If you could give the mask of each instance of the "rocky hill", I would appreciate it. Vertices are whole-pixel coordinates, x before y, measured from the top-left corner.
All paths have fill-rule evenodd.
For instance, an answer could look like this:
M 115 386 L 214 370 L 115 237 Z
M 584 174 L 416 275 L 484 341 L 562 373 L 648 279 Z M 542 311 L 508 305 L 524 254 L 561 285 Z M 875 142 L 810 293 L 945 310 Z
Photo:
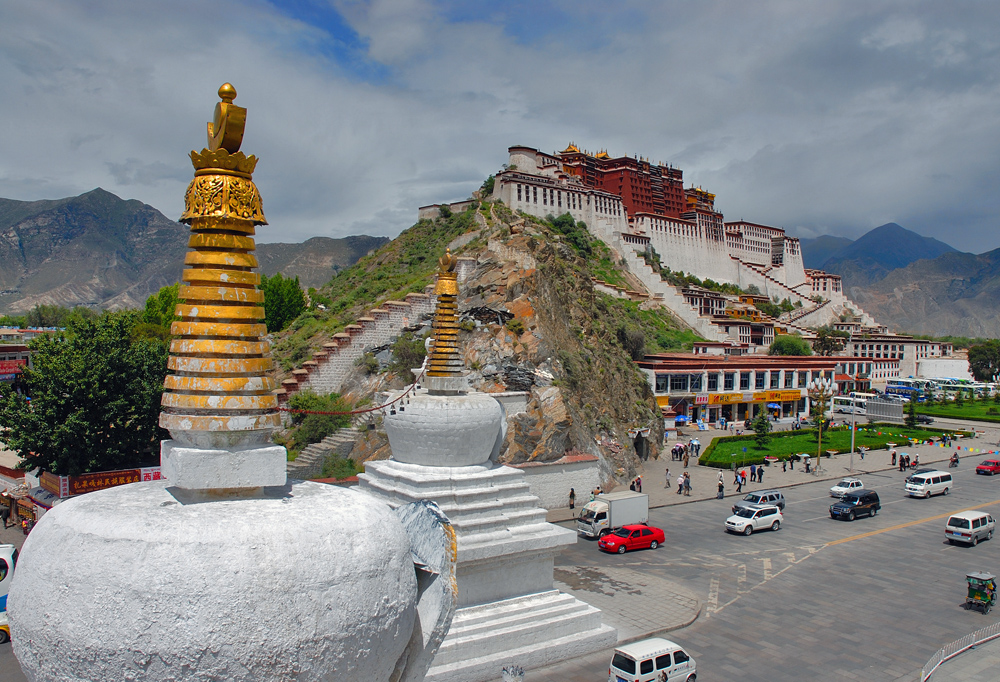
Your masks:
M 0 198 L 0 313 L 20 313 L 40 304 L 55 304 L 70 307 L 80 305 L 108 308 L 140 307 L 150 293 L 179 280 L 188 237 L 187 227 L 171 220 L 152 207 L 135 200 L 124 200 L 100 188 L 78 196 L 59 200 L 26 202 Z M 317 286 L 328 281 L 332 275 L 388 240 L 381 238 L 361 236 L 336 239 L 318 237 L 301 244 L 260 244 L 257 253 L 265 274 L 298 275 L 304 286 Z
M 471 266 L 461 283 L 459 309 L 466 321 L 460 340 L 472 385 L 486 392 L 529 391 L 527 410 L 510 418 L 504 462 L 553 461 L 572 451 L 599 455 L 606 479 L 617 474 L 621 480 L 635 470 L 638 454 L 627 430 L 650 428 L 649 442 L 655 452 L 662 437 L 662 419 L 649 386 L 632 361 L 633 356 L 688 347 L 696 337 L 663 309 L 596 291 L 591 278 L 626 283 L 627 275 L 615 265 L 621 258 L 580 228 L 513 214 L 501 204 L 485 203 L 464 213 L 419 222 L 390 243 L 342 272 L 318 292 L 330 298 L 325 311 L 308 311 L 281 336 L 275 352 L 280 363 L 292 356 L 305 357 L 367 309 L 432 283 L 436 259 L 449 246 Z M 405 378 L 391 367 L 361 364 L 341 390 L 352 400 L 378 400 L 383 391 L 404 385 Z M 376 428 L 353 455 L 365 459 L 389 456 L 385 434 Z M 499 319 L 486 311 L 502 312 Z
M 847 245 L 832 256 L 822 265 L 822 269 L 841 276 L 848 291 L 855 287 L 868 285 L 881 280 L 891 271 L 905 267 L 916 260 L 936 258 L 940 255 L 956 251 L 952 247 L 938 240 L 920 235 L 893 223 L 888 223 L 870 231 L 857 240 Z
M 864 286 L 853 286 L 847 293 L 877 319 L 901 331 L 937 335 L 1000 338 L 1000 249 L 977 255 L 952 251 L 931 260 L 919 260 L 890 272 L 880 281 Z

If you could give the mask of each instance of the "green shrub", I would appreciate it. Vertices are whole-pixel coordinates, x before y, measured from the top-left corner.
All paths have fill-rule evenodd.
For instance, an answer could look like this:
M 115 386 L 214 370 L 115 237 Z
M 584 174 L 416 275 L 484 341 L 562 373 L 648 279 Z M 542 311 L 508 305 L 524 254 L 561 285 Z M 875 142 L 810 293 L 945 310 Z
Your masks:
M 519 319 L 513 318 L 515 319 L 508 320 L 505 327 L 515 335 L 519 336 L 523 334 L 525 330 L 525 327 L 522 321 Z
M 319 442 L 339 429 L 350 425 L 350 416 L 346 414 L 331 415 L 327 414 L 306 414 L 293 412 L 291 416 L 293 425 L 290 440 L 293 449 L 299 450 L 309 444 Z M 293 409 L 323 412 L 348 412 L 351 408 L 339 394 L 319 395 L 309 389 L 293 394 L 289 401 L 289 407 Z
M 337 456 L 330 456 L 324 461 L 321 472 L 321 478 L 345 479 L 360 473 L 363 469 L 358 467 L 353 459 Z

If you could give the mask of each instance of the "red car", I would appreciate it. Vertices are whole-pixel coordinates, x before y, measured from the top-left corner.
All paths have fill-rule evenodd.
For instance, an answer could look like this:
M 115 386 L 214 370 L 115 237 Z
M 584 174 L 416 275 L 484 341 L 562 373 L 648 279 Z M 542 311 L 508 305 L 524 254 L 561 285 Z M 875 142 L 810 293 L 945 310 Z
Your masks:
M 616 531 L 601 538 L 598 543 L 599 548 L 604 551 L 622 554 L 627 551 L 646 548 L 655 549 L 665 541 L 664 531 L 658 528 L 642 525 L 627 525 Z
M 976 467 L 976 474 L 984 474 L 992 475 L 1000 473 L 1000 460 L 992 459 L 981 461 L 981 463 Z

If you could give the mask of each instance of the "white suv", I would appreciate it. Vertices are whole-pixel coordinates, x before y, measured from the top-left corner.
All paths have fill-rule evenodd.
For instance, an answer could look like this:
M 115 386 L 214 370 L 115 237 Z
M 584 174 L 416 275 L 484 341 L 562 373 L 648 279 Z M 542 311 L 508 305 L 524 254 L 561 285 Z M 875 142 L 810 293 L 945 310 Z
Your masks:
M 861 480 L 854 478 L 845 478 L 834 486 L 830 488 L 830 495 L 834 497 L 841 498 L 848 493 L 860 492 L 865 487 Z
M 783 514 L 778 507 L 770 505 L 751 505 L 737 510 L 735 514 L 728 518 L 725 525 L 726 531 L 750 536 L 756 530 L 770 529 L 774 531 L 778 530 L 783 520 Z

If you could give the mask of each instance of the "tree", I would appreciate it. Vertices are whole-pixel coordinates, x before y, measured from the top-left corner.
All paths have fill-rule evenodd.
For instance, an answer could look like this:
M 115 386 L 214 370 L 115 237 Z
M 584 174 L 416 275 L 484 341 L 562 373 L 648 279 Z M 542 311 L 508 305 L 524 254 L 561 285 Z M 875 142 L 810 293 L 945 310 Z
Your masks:
M 812 345 L 813 350 L 818 354 L 822 356 L 830 356 L 842 350 L 849 336 L 847 332 L 839 330 L 835 330 L 828 327 L 821 327 L 816 330 L 816 338 Z
M 769 443 L 771 439 L 771 423 L 767 417 L 767 411 L 761 410 L 756 418 L 752 423 L 752 427 L 755 432 L 754 436 L 758 449 L 764 449 Z
M 807 342 L 798 335 L 778 335 L 769 347 L 768 354 L 782 356 L 807 356 L 812 355 L 812 351 Z
M 167 434 L 157 426 L 168 354 L 165 344 L 135 336 L 134 331 L 141 317 L 137 311 L 106 312 L 98 318 L 73 320 L 64 332 L 53 337 L 46 335 L 31 341 L 32 367 L 24 369 L 22 377 L 23 396 L 8 388 L 0 388 L 0 440 L 22 457 L 21 467 L 29 470 L 37 467 L 61 475 L 77 475 L 89 472 L 133 468 L 157 459 L 158 442 Z
M 910 428 L 915 428 L 917 425 L 916 400 L 912 398 L 908 405 L 907 414 L 905 421 L 906 426 Z
M 172 285 L 161 287 L 156 294 L 151 295 L 146 300 L 141 319 L 143 323 L 169 328 L 172 322 L 178 319 L 175 314 L 178 298 L 180 284 L 179 282 Z
M 993 339 L 968 348 L 968 359 L 970 371 L 976 380 L 982 382 L 993 382 L 993 377 L 1000 373 L 1000 340 Z
M 298 276 L 293 279 L 283 277 L 280 272 L 271 277 L 261 276 L 261 289 L 264 293 L 265 322 L 268 332 L 277 332 L 282 330 L 306 309 L 305 298 L 299 283 Z
M 350 416 L 345 414 L 308 414 L 291 412 L 293 426 L 292 433 L 293 449 L 300 450 L 308 444 L 320 442 L 327 436 L 339 429 L 350 425 Z M 339 394 L 318 395 L 310 389 L 295 393 L 289 400 L 289 408 L 319 412 L 348 412 L 350 407 Z
M 403 332 L 392 344 L 391 349 L 393 356 L 393 360 L 389 367 L 391 371 L 401 374 L 409 383 L 415 380 L 411 370 L 421 366 L 426 355 L 425 336 L 418 336 L 410 332 Z

